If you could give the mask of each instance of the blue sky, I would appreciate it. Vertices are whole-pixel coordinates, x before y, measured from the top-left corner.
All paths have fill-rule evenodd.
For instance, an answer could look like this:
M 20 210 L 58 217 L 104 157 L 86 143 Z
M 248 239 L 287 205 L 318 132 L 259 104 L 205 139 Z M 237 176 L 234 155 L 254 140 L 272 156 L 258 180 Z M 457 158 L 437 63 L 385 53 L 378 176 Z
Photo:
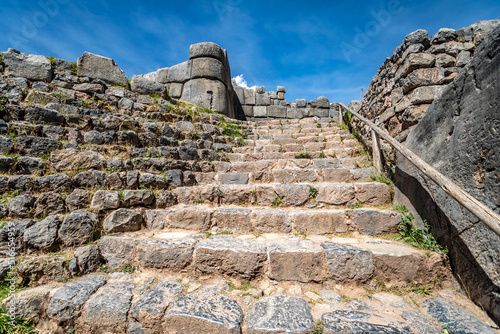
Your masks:
M 312 99 L 324 94 L 332 101 L 348 102 L 359 98 L 361 88 L 366 88 L 380 66 L 407 34 L 420 28 L 428 30 L 431 36 L 441 27 L 459 29 L 481 20 L 500 18 L 500 0 L 460 1 L 375 0 L 341 1 L 259 1 L 230 0 L 202 1 L 101 1 L 39 0 L 3 1 L 0 10 L 0 51 L 12 47 L 24 52 L 58 57 L 74 61 L 85 51 L 113 58 L 128 76 L 150 72 L 162 67 L 169 67 L 188 59 L 190 44 L 211 40 L 227 49 L 231 66 L 232 76 L 242 75 L 249 85 L 265 86 L 267 90 L 275 90 L 278 85 L 285 85 L 289 102 L 299 98 Z M 44 45 L 37 45 L 4 35 L 11 35 Z

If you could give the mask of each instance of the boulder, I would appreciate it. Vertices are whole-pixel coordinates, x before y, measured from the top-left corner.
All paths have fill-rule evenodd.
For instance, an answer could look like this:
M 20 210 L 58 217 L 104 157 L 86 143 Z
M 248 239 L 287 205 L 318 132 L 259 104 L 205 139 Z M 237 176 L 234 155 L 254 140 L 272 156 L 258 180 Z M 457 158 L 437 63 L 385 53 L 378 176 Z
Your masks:
M 228 107 L 226 87 L 221 81 L 202 78 L 188 80 L 184 85 L 183 92 L 180 100 L 189 102 L 202 107 L 208 108 L 216 112 L 228 115 Z
M 34 180 L 33 185 L 34 190 L 39 191 L 54 191 L 58 192 L 67 191 L 72 188 L 72 184 L 71 179 L 68 175 L 64 174 L 53 174 L 45 176 L 39 177 Z
M 131 322 L 137 323 L 137 325 L 152 332 L 160 332 L 162 318 L 167 308 L 178 294 L 179 296 L 184 290 L 184 288 L 180 282 L 170 279 L 164 279 L 159 282 L 148 290 L 145 295 L 134 303 L 130 311 L 129 318 Z
M 92 199 L 91 208 L 96 211 L 100 211 L 114 209 L 118 209 L 120 206 L 120 199 L 118 191 L 99 190 L 95 192 L 95 193 Z
M 196 245 L 196 254 L 194 258 L 194 267 L 204 273 L 217 273 L 230 276 L 236 276 L 247 280 L 255 278 L 263 274 L 265 263 L 267 260 L 267 250 L 264 243 L 257 241 L 236 239 L 231 236 L 217 236 L 201 241 Z
M 34 212 L 35 216 L 48 215 L 63 213 L 66 212 L 65 203 L 62 197 L 59 193 L 55 192 L 43 192 L 36 200 L 34 206 Z
M 201 78 L 217 80 L 224 82 L 226 75 L 226 70 L 222 62 L 216 59 L 210 58 L 197 58 L 192 60 L 191 79 Z
M 92 193 L 90 191 L 81 189 L 74 189 L 72 193 L 66 198 L 66 204 L 68 208 L 69 211 L 74 211 L 80 209 L 86 208 L 90 203 L 91 197 L 92 197 Z
M 99 222 L 98 216 L 85 210 L 78 210 L 70 213 L 64 220 L 59 230 L 59 237 L 65 246 L 76 246 L 81 245 L 90 240 L 96 227 Z
M 439 44 L 456 40 L 458 36 L 457 31 L 453 29 L 445 28 L 441 28 L 431 39 L 431 43 L 434 44 Z
M 108 233 L 123 232 L 136 231 L 140 229 L 143 223 L 143 219 L 141 214 L 135 210 L 125 209 L 119 209 L 114 211 L 108 216 L 107 216 L 103 222 L 103 227 Z
M 26 229 L 23 235 L 23 241 L 28 247 L 33 248 L 45 250 L 49 250 L 55 245 L 57 237 L 60 220 L 58 216 L 52 215 Z
M 44 286 L 42 287 L 38 287 L 23 291 L 17 293 L 4 299 L 2 303 L 2 308 L 5 310 L 13 309 L 16 318 L 32 319 L 35 324 L 39 321 L 40 317 L 43 316 L 43 310 L 44 304 L 49 300 L 49 295 L 53 289 L 51 286 Z M 15 305 L 12 309 L 8 306 Z
M 104 259 L 107 261 L 110 268 L 115 269 L 132 263 L 132 252 L 137 244 L 137 240 L 132 238 L 125 238 L 119 237 L 105 236 L 100 238 L 98 242 L 98 246 Z
M 70 262 L 69 267 L 73 274 L 74 275 L 79 274 L 84 275 L 93 272 L 97 270 L 101 261 L 101 254 L 97 246 L 93 245 L 90 245 L 77 248 L 74 253 L 72 260 Z
M 146 239 L 142 241 L 137 245 L 136 254 L 138 262 L 145 268 L 167 269 L 180 270 L 186 268 L 191 263 L 195 245 L 197 240 L 190 238 L 186 238 L 182 239 Z
M 191 68 L 192 63 L 191 61 L 187 61 L 176 65 L 169 68 L 167 75 L 167 82 L 170 83 L 174 82 L 177 83 L 184 83 L 190 79 L 191 77 Z
M 6 204 L 9 209 L 11 215 L 19 217 L 28 217 L 31 215 L 30 211 L 33 207 L 36 199 L 34 196 L 27 194 L 23 195 L 20 195 L 13 198 Z
M 379 315 L 357 311 L 341 310 L 325 313 L 320 317 L 324 325 L 324 334 L 343 333 L 385 333 L 389 334 L 412 333 L 412 331 L 406 323 L 396 321 L 392 318 L 386 318 Z
M 153 191 L 147 190 L 125 190 L 123 193 L 123 204 L 125 207 L 138 206 L 136 205 L 149 206 L 155 202 L 155 196 Z
M 128 80 L 124 73 L 116 64 L 113 59 L 93 54 L 85 51 L 84 54 L 77 59 L 78 73 L 78 77 L 88 77 L 94 79 L 100 79 L 110 83 L 126 85 L 128 88 Z
M 7 52 L 2 52 L 2 56 L 5 67 L 5 75 L 10 75 L 16 77 L 22 77 L 31 80 L 41 80 L 49 82 L 52 80 L 52 69 L 50 61 L 44 56 L 22 53 L 14 49 L 9 48 Z
M 143 94 L 156 94 L 162 97 L 165 93 L 165 85 L 147 78 L 143 75 L 134 75 L 130 81 L 131 91 L 136 92 Z
M 371 253 L 368 251 L 355 246 L 343 244 L 331 243 L 323 243 L 321 245 L 325 251 L 326 256 L 328 263 L 328 268 L 330 273 L 330 277 L 337 282 L 351 282 L 353 281 L 364 282 L 372 277 L 375 269 L 372 258 Z
M 225 60 L 225 54 L 223 49 L 218 45 L 214 43 L 210 42 L 204 42 L 190 45 L 189 55 L 189 59 L 193 59 L 197 58 L 208 57 L 217 59 L 222 62 L 226 61 Z
M 13 145 L 12 141 L 9 137 L 1 136 L 0 137 L 0 153 L 4 154 L 8 154 L 12 151 Z
M 311 312 L 311 308 L 304 299 L 292 297 L 282 294 L 278 294 L 270 297 L 265 297 L 257 301 L 250 305 L 250 309 L 246 318 L 246 327 L 247 333 L 257 334 L 278 333 L 292 333 L 303 334 L 310 333 L 314 328 L 314 321 Z
M 53 280 L 62 280 L 68 277 L 67 263 L 65 257 L 61 255 L 51 256 L 42 255 L 29 258 L 19 263 L 18 270 L 19 275 L 22 279 L 22 285 L 31 283 L 33 284 L 37 283 L 40 285 Z
M 172 302 L 165 315 L 165 322 L 164 331 L 174 333 L 209 333 L 232 334 L 237 334 L 241 333 L 241 326 L 243 319 L 243 313 L 240 307 L 236 301 L 225 295 L 212 292 L 197 292 L 199 293 L 185 294 L 180 296 Z
M 26 120 L 33 123 L 38 124 L 46 123 L 47 124 L 63 125 L 65 123 L 65 119 L 63 115 L 56 111 L 48 109 L 41 107 L 36 106 L 29 108 L 26 112 Z
M 91 276 L 87 276 L 78 280 L 69 283 L 57 290 L 50 300 L 47 312 L 49 318 L 59 321 L 67 321 L 78 317 L 83 304 L 90 298 L 90 296 L 106 283 L 107 279 L 105 275 L 93 275 Z

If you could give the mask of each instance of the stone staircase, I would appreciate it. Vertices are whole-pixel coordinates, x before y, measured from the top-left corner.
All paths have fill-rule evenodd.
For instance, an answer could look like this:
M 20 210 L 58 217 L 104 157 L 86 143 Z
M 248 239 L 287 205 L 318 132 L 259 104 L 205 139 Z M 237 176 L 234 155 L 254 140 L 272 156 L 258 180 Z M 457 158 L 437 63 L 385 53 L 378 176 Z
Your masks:
M 30 318 L 40 333 L 443 333 L 496 333 L 485 313 L 469 301 L 464 293 L 458 292 L 445 255 L 418 249 L 394 240 L 402 217 L 393 207 L 391 186 L 374 181 L 370 159 L 356 139 L 331 118 L 315 118 L 247 122 L 232 120 L 195 105 L 139 94 L 95 80 L 68 77 L 67 72 L 56 71 L 55 80 L 68 83 L 63 87 L 2 77 L 1 85 L 20 88 L 9 95 L 9 102 L 2 106 L 0 126 L 0 184 L 2 217 L 0 275 L 5 278 L 12 262 L 9 242 L 18 242 L 16 274 L 18 285 L 27 288 L 2 301 L 5 310 L 15 301 L 15 315 Z

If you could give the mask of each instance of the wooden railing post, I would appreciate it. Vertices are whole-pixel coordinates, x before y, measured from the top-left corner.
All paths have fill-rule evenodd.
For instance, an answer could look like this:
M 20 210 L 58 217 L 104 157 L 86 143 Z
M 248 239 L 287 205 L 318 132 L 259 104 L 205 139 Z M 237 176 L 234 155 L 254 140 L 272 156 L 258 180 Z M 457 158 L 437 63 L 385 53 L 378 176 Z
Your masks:
M 343 115 L 342 108 L 343 107 L 339 106 L 339 113 L 338 117 L 339 125 L 343 123 Z
M 377 174 L 377 175 L 381 175 L 383 170 L 382 169 L 383 164 L 382 159 L 381 148 L 380 143 L 380 139 L 377 133 L 373 130 L 371 130 L 372 140 L 372 146 L 373 162 L 375 170 Z

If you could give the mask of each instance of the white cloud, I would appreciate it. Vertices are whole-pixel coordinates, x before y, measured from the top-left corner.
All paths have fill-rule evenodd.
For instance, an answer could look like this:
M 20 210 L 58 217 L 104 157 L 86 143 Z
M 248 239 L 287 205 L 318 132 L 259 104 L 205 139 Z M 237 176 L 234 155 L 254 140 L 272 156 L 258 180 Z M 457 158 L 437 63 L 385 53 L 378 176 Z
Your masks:
M 248 82 L 244 79 L 243 74 L 241 74 L 231 79 L 237 84 L 235 85 L 237 85 L 244 88 L 255 89 L 257 86 L 248 87 Z

